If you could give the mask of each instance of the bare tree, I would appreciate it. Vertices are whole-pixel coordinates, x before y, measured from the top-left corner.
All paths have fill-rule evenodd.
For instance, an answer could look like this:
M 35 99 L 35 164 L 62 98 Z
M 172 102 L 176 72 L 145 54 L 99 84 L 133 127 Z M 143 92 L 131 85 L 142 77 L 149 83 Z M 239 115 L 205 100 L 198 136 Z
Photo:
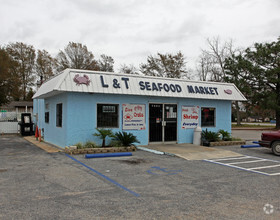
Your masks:
M 38 50 L 37 53 L 36 63 L 35 65 L 36 73 L 39 77 L 40 82 L 41 81 L 44 81 L 54 75 L 54 63 L 55 61 L 51 56 L 46 50 Z
M 65 47 L 64 51 L 60 51 L 58 54 L 56 58 L 57 62 L 57 71 L 61 71 L 67 68 L 81 69 L 94 70 L 99 70 L 98 62 L 94 59 L 94 56 L 92 52 L 88 50 L 86 46 L 79 43 L 69 42 L 69 44 Z
M 12 60 L 9 55 L 5 49 L 0 47 L 0 106 L 8 102 L 13 98 L 15 99 L 19 99 L 20 95 L 20 93 L 18 89 L 20 85 L 20 81 L 18 76 L 14 70 L 17 68 L 17 62 L 12 61 Z
M 129 65 L 129 66 L 125 64 L 122 64 L 119 70 L 120 73 L 132 74 L 136 74 L 139 75 L 137 68 L 132 64 Z
M 206 55 L 208 54 L 203 53 L 199 56 L 198 63 L 196 66 L 196 70 L 198 73 L 199 79 L 202 81 L 207 81 L 209 78 L 211 74 L 212 65 L 212 61 L 210 57 L 210 56 Z
M 184 55 L 179 51 L 178 53 L 174 55 L 170 54 L 164 54 L 158 53 L 157 56 L 148 56 L 146 64 L 140 64 L 140 70 L 143 74 L 153 76 L 163 77 L 176 78 L 181 78 L 182 76 L 187 74 L 186 65 L 186 63 Z
M 22 95 L 22 99 L 26 101 L 26 97 L 27 91 L 30 87 L 34 85 L 34 81 L 35 77 L 34 73 L 35 51 L 34 47 L 31 45 L 27 45 L 21 42 L 17 42 L 15 43 L 10 43 L 7 47 L 6 49 L 9 55 L 13 61 L 17 62 L 18 65 L 14 68 L 15 73 L 17 74 L 20 79 L 20 83 L 21 85 L 19 89 L 20 89 Z
M 197 70 L 200 80 L 204 81 L 208 80 L 218 82 L 225 82 L 227 78 L 227 74 L 225 70 L 226 59 L 234 57 L 234 55 L 243 51 L 239 48 L 234 48 L 232 40 L 221 42 L 220 37 L 215 37 L 211 39 L 207 38 L 208 49 L 202 50 L 202 54 L 200 55 L 197 66 Z M 238 101 L 234 102 L 237 118 L 237 122 L 239 125 L 241 120 L 240 117 L 239 102 Z
M 102 58 L 98 60 L 98 66 L 100 71 L 110 72 L 114 72 L 114 59 L 110 56 L 108 56 L 104 54 L 102 54 L 101 57 Z
M 234 49 L 232 40 L 221 42 L 220 38 L 219 37 L 215 37 L 211 39 L 207 38 L 208 49 L 204 50 L 202 50 L 202 54 L 200 56 L 198 61 L 197 70 L 201 80 L 205 81 L 207 80 L 220 82 L 224 82 L 225 80 L 226 75 L 225 70 L 225 60 L 228 58 L 232 57 L 236 52 L 240 51 L 240 49 Z

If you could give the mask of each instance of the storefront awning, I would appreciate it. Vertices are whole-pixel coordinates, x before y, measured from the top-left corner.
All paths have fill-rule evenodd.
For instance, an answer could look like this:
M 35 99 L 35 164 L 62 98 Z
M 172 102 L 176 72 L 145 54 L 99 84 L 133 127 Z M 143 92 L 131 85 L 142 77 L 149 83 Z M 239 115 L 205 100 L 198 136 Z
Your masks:
M 81 70 L 69 69 L 65 69 L 62 73 L 55 76 L 44 83 L 40 87 L 33 97 L 34 98 L 45 98 L 64 92 L 77 92 L 92 93 L 115 94 L 131 95 L 150 96 L 185 98 L 222 100 L 245 101 L 247 100 L 234 84 L 226 83 L 209 82 L 199 81 L 190 81 L 181 79 L 165 78 L 144 76 L 125 74 L 119 74 L 103 72 Z

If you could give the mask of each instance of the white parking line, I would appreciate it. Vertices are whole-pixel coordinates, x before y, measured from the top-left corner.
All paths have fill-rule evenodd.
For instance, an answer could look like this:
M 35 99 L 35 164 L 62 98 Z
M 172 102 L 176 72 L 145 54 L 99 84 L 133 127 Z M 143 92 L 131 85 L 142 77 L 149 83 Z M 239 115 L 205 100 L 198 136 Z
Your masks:
M 258 162 L 263 161 L 267 161 L 264 159 L 259 159 L 257 160 L 249 161 L 241 162 L 227 163 L 229 165 L 239 164 L 250 163 Z
M 251 168 L 247 168 L 248 170 L 259 169 L 264 169 L 269 168 L 276 167 L 280 166 L 280 164 L 278 165 L 273 165 L 269 166 L 257 167 Z
M 248 158 L 248 156 L 239 156 L 241 157 L 230 158 L 230 157 L 219 159 L 215 159 L 215 161 L 231 160 L 240 159 Z
M 280 175 L 280 173 L 279 172 L 275 173 L 271 173 L 260 171 L 257 170 L 261 169 L 265 169 L 277 167 L 280 167 L 280 161 L 266 159 L 257 157 L 247 156 L 240 156 L 242 157 L 228 158 L 220 158 L 208 160 L 203 160 L 205 161 L 213 163 L 239 169 L 247 171 L 261 174 L 265 175 L 272 176 Z M 260 162 L 264 162 L 279 163 L 275 165 L 262 166 L 258 166 L 259 161 Z M 240 166 L 236 166 L 239 164 L 247 164 L 250 163 L 254 163 L 255 167 L 247 168 L 242 167 Z M 238 159 L 242 160 L 244 161 L 234 162 L 229 162 L 231 163 L 224 162 L 222 161 L 226 161 L 237 160 Z M 256 160 L 251 160 L 254 159 Z

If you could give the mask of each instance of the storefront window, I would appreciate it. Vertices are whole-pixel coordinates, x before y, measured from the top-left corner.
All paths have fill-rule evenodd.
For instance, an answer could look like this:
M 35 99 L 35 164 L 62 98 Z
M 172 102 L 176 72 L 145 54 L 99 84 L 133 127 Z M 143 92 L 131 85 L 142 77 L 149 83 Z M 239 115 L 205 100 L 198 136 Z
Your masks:
M 215 125 L 215 108 L 201 108 L 201 126 L 204 127 L 214 127 Z
M 58 127 L 62 127 L 62 103 L 58 104 L 56 106 L 56 126 Z
M 45 123 L 49 123 L 49 112 L 45 112 Z
M 117 104 L 97 104 L 97 127 L 101 127 L 116 128 L 118 127 L 118 109 L 119 105 Z

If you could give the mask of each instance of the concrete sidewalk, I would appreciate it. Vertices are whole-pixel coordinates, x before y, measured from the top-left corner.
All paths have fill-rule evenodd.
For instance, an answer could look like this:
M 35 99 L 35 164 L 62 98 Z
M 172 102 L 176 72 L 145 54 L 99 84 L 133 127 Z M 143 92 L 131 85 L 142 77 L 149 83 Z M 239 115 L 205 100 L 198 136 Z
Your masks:
M 186 143 L 184 144 L 154 144 L 145 146 L 141 146 L 143 147 L 154 150 L 162 152 L 166 154 L 172 154 L 179 157 L 189 160 L 198 160 L 209 159 L 220 158 L 231 157 L 242 156 L 242 155 L 231 151 L 217 148 L 209 147 L 205 147 Z M 61 152 L 64 149 L 60 149 L 49 144 L 44 142 L 40 142 L 36 140 L 35 136 L 27 136 L 23 138 L 32 143 L 36 146 L 44 150 L 49 153 Z
M 219 158 L 232 157 L 241 156 L 243 155 L 227 150 L 210 147 L 206 147 L 190 144 L 151 144 L 153 145 L 142 146 L 150 149 L 155 150 L 169 154 L 173 154 L 176 156 L 189 160 L 197 160 L 210 159 Z
M 57 148 L 59 147 L 55 147 L 48 143 L 42 142 L 44 141 L 38 142 L 40 141 L 36 140 L 35 136 L 24 136 L 26 137 L 22 137 L 26 140 L 30 142 L 36 146 L 40 148 L 49 153 L 63 152 L 62 151 L 64 150 L 62 149 Z

